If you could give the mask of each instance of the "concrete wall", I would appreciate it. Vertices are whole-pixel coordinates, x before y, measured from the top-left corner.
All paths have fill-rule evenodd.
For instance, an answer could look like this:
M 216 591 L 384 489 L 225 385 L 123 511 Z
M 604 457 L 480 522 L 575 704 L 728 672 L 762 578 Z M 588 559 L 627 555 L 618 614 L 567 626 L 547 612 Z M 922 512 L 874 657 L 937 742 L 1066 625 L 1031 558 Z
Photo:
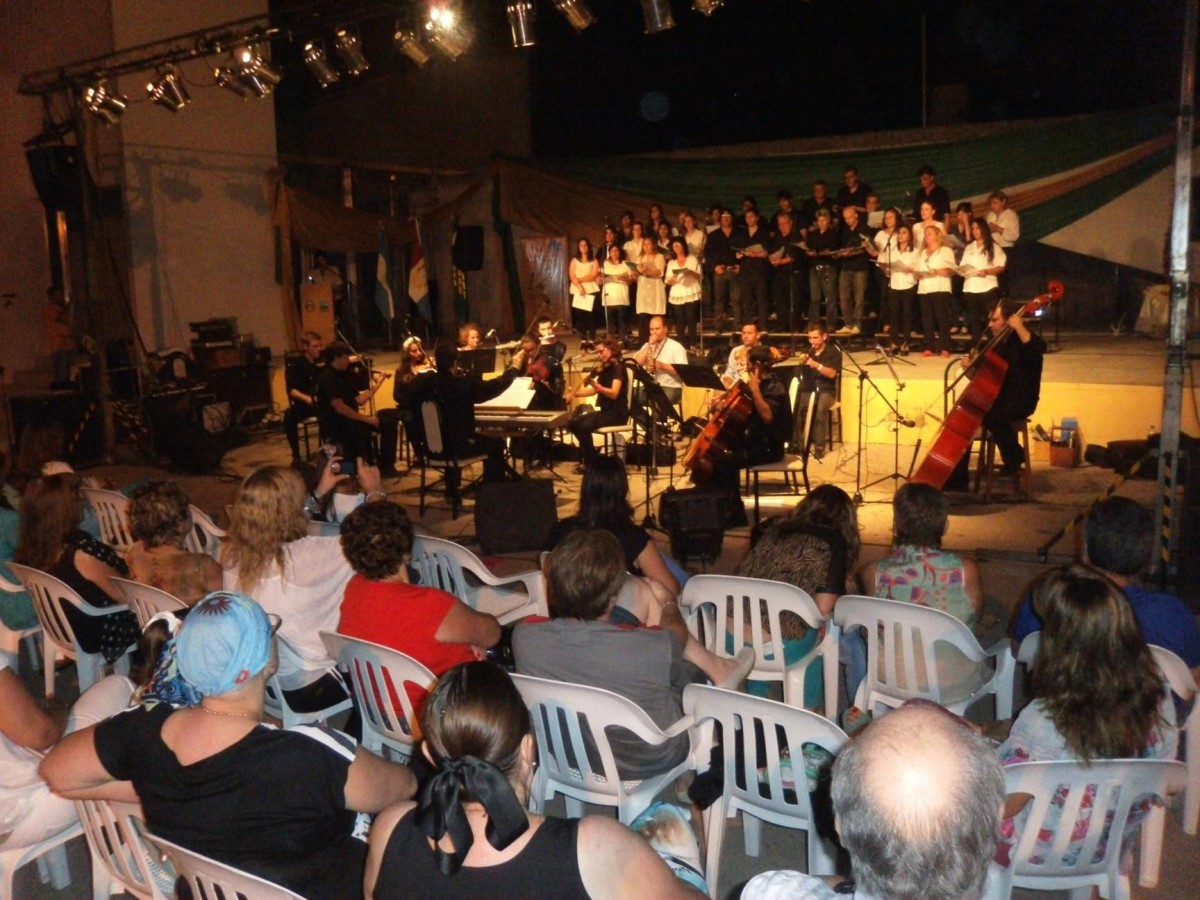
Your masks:
M 237 316 L 239 330 L 279 353 L 286 349 L 279 289 L 276 283 L 273 235 L 262 175 L 276 163 L 273 98 L 244 100 L 212 83 L 215 60 L 196 60 L 182 65 L 193 102 L 176 114 L 149 103 L 133 104 L 123 118 L 125 199 L 132 251 L 132 291 L 138 324 L 148 349 L 187 344 L 191 337 L 187 323 L 215 316 Z M 202 4 L 165 4 L 151 0 L 113 0 L 114 28 L 118 46 L 127 47 L 265 12 L 266 0 L 210 0 Z M 146 74 L 124 78 L 121 89 L 133 99 L 146 97 Z
M 107 0 L 11 0 L 0 4 L 0 176 L 4 187 L 0 194 L 0 331 L 4 336 L 0 359 L 8 382 L 18 372 L 49 365 L 40 311 L 52 276 L 47 255 L 44 210 L 36 194 L 21 144 L 43 131 L 43 107 L 39 98 L 21 96 L 15 93 L 22 74 L 113 50 L 112 24 Z M 59 122 L 69 117 L 69 109 L 61 101 L 52 107 L 53 118 Z

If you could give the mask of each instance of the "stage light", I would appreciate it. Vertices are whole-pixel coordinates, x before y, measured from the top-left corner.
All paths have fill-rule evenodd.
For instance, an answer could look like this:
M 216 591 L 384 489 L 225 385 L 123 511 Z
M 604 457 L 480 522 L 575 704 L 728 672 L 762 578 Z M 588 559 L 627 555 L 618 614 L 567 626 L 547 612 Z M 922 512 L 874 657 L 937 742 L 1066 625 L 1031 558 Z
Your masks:
M 370 68 L 370 64 L 362 52 L 360 39 L 357 33 L 346 28 L 339 28 L 335 33 L 335 47 L 344 64 L 347 74 L 358 77 Z
M 595 17 L 585 0 L 554 0 L 554 5 L 567 20 L 570 25 L 578 32 L 582 32 L 596 21 Z
M 217 67 L 214 71 L 214 77 L 217 85 L 225 88 L 245 99 L 252 95 L 253 91 L 242 79 L 234 69 L 227 65 Z
M 534 30 L 536 12 L 532 0 L 514 0 L 507 4 L 506 11 L 512 35 L 513 46 L 517 49 L 534 46 L 536 40 Z
M 116 124 L 119 120 L 127 107 L 127 98 L 116 93 L 109 83 L 105 80 L 101 80 L 85 89 L 83 96 L 85 107 L 92 113 L 109 124 Z
M 706 16 L 710 16 L 718 9 L 724 5 L 725 0 L 693 0 L 693 9 L 698 12 Z
M 397 50 L 408 58 L 419 67 L 423 67 L 431 58 L 431 54 L 415 31 L 397 22 L 394 33 L 394 43 Z
M 254 96 L 263 97 L 270 93 L 282 81 L 283 74 L 265 62 L 256 46 L 244 45 L 234 49 L 233 56 L 237 66 L 236 73 L 241 81 Z
M 340 79 L 340 73 L 330 64 L 324 48 L 320 43 L 313 41 L 307 41 L 303 48 L 303 58 L 310 71 L 322 87 L 327 87 Z
M 180 76 L 178 69 L 172 65 L 161 71 L 158 79 L 147 84 L 148 97 L 155 103 L 173 112 L 177 112 L 190 102 L 190 96 Z
M 651 34 L 657 33 L 674 28 L 675 24 L 670 7 L 669 0 L 642 0 L 643 15 L 646 33 Z
M 452 60 L 457 60 L 471 45 L 474 38 L 474 32 L 468 24 L 459 21 L 457 15 L 448 7 L 430 7 L 429 17 L 425 27 L 427 38 L 432 45 Z

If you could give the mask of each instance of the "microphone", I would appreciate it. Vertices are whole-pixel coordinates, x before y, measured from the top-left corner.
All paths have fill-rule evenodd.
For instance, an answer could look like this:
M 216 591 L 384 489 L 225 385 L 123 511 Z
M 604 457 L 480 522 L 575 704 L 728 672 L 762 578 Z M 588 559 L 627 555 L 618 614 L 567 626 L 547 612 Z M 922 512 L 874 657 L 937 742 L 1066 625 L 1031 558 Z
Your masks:
M 496 328 L 491 328 L 484 336 L 483 340 L 492 340 L 497 338 L 498 334 Z
M 915 420 L 903 418 L 904 417 L 897 417 L 899 424 L 900 424 L 907 428 L 912 428 L 916 426 Z

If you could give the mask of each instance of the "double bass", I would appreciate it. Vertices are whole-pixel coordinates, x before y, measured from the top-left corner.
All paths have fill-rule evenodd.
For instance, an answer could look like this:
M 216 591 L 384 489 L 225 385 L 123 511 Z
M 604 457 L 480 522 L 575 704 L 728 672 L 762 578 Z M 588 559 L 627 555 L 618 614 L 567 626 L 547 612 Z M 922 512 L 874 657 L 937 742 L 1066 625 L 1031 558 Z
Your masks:
M 942 488 L 962 457 L 967 453 L 982 422 L 994 403 L 1002 387 L 1009 364 L 1000 354 L 997 348 L 1011 336 L 1011 328 L 1006 325 L 1005 329 L 991 339 L 972 366 L 974 373 L 968 386 L 957 399 L 953 408 L 942 424 L 927 455 L 911 478 L 911 482 Z M 1047 291 L 1022 306 L 1017 314 L 1024 316 L 1037 311 L 1058 300 L 1063 296 L 1064 289 L 1061 281 L 1051 280 L 1047 285 Z

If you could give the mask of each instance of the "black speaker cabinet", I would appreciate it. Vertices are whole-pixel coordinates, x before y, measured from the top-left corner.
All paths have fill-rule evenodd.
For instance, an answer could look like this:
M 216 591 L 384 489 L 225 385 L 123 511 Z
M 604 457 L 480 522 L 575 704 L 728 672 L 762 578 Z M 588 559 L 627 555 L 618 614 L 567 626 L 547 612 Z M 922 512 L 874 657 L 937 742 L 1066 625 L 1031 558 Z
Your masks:
M 26 152 L 27 161 L 34 186 L 43 205 L 49 209 L 73 210 L 82 209 L 77 147 L 59 146 L 30 147 Z
M 12 432 L 18 441 L 27 426 L 55 423 L 61 426 L 64 434 L 66 460 L 76 467 L 101 461 L 105 454 L 104 439 L 103 412 L 99 402 L 92 397 L 74 391 L 48 393 L 29 396 L 14 396 L 10 398 Z
M 206 389 L 194 387 L 166 391 L 145 395 L 143 402 L 146 416 L 153 430 L 155 450 L 170 459 L 173 464 L 184 472 L 201 473 L 210 471 L 219 465 L 228 447 L 228 429 L 223 433 L 214 433 L 206 428 L 204 410 L 211 405 L 211 394 L 204 393 Z
M 479 490 L 475 513 L 476 532 L 482 552 L 487 555 L 526 551 L 542 551 L 551 530 L 557 521 L 557 510 L 552 481 L 544 479 L 531 479 L 518 482 L 484 483 Z
M 484 252 L 483 247 L 484 230 L 482 226 L 461 226 L 456 229 L 452 251 L 452 259 L 455 267 L 465 271 L 477 271 L 482 269 Z

